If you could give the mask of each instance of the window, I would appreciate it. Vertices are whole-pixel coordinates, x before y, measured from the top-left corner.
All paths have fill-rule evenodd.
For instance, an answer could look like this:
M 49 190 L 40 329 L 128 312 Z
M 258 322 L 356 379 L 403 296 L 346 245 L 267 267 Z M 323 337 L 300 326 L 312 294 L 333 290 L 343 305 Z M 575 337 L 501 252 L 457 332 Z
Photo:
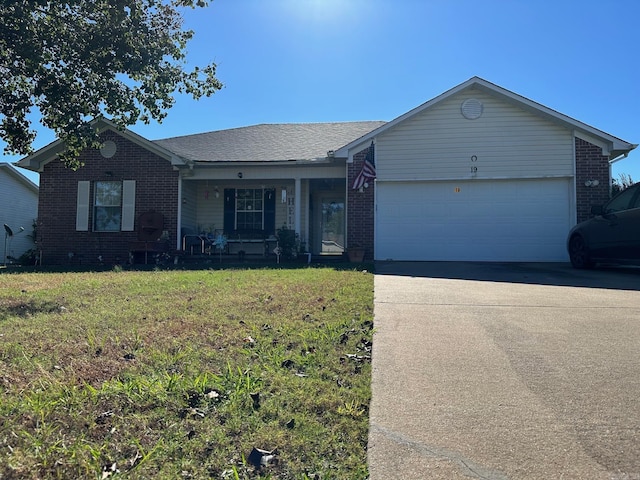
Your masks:
M 263 230 L 263 189 L 238 189 L 236 193 L 237 197 L 236 202 L 236 230 Z
M 258 189 L 224 189 L 224 231 L 226 235 L 233 235 L 240 234 L 244 232 L 260 232 L 264 235 L 271 235 L 275 233 L 275 188 Z
M 125 180 L 121 181 L 79 181 L 77 194 L 76 231 L 88 231 L 92 222 L 93 231 L 102 232 L 133 231 L 135 215 L 135 180 Z M 90 194 L 93 189 L 93 203 Z M 90 222 L 90 212 L 93 216 Z
M 94 220 L 94 231 L 119 231 L 121 225 L 122 203 L 122 183 L 117 181 L 100 181 L 95 183 Z

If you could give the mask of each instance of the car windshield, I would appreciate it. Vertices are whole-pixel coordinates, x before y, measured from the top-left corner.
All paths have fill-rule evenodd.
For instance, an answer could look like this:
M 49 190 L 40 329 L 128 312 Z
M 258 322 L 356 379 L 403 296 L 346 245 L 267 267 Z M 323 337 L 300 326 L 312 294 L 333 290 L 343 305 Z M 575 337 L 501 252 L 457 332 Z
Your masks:
M 624 210 L 629 209 L 634 196 L 638 191 L 638 187 L 629 187 L 611 200 L 605 207 L 605 213 L 609 213 L 616 212 Z
M 630 208 L 640 208 L 640 188 L 636 188 L 637 193 L 635 199 L 630 206 Z

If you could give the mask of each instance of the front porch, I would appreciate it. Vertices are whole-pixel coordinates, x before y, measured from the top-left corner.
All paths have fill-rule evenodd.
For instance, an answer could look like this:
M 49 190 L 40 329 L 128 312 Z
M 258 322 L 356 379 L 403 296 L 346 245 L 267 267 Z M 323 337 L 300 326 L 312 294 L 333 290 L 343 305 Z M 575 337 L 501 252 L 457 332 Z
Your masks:
M 278 254 L 286 255 L 308 253 L 308 257 L 342 257 L 345 250 L 345 232 L 346 182 L 343 177 L 323 178 L 267 178 L 249 179 L 245 177 L 255 176 L 255 172 L 236 172 L 234 180 L 216 172 L 182 177 L 180 182 L 178 222 L 180 226 L 179 248 L 182 254 L 194 256 L 251 257 L 277 258 Z M 293 245 L 283 241 L 282 234 L 293 235 Z

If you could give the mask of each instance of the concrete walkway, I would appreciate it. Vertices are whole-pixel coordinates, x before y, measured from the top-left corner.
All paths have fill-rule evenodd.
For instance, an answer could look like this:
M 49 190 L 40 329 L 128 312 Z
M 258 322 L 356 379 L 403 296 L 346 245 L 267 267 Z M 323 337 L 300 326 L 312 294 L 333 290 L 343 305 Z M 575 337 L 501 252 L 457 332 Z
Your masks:
M 406 479 L 583 479 L 640 480 L 640 269 L 602 269 L 582 273 L 562 264 L 383 263 L 376 266 L 375 289 L 375 321 L 369 447 L 370 480 Z

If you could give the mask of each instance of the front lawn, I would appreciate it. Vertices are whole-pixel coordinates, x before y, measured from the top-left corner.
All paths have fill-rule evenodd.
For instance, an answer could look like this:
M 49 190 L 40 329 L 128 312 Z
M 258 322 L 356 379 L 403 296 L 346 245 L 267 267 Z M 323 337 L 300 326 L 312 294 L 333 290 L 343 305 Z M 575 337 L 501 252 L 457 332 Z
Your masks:
M 373 314 L 373 275 L 358 271 L 339 271 L 328 268 L 294 269 L 55 273 L 0 273 L 0 478 L 80 478 L 177 479 L 181 478 L 366 479 L 366 453 L 370 391 L 370 361 Z

